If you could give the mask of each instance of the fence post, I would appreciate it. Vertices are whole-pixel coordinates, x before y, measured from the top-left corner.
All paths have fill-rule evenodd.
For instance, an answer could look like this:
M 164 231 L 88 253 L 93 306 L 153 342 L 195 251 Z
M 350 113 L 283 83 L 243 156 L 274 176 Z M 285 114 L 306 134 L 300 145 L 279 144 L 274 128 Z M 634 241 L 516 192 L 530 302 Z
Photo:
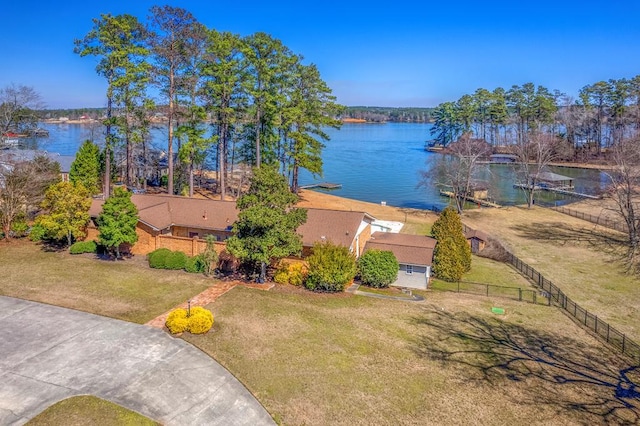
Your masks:
M 607 325 L 607 343 L 609 343 L 610 335 L 610 327 L 608 323 L 606 323 Z
M 598 329 L 598 318 L 599 317 L 595 316 L 595 331 L 597 335 Z
M 458 281 L 457 284 L 457 291 L 459 294 L 460 290 L 460 281 Z
M 487 283 L 486 288 L 486 294 L 488 298 L 489 296 L 489 286 Z
M 519 294 L 519 301 L 522 301 L 522 289 L 520 288 L 518 288 Z

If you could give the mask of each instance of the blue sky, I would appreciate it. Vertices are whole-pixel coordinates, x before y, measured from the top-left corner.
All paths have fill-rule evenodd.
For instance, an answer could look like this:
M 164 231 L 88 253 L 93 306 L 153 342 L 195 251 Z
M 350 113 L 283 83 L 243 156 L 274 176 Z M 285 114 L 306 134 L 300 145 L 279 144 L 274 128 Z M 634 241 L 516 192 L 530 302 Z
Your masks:
M 435 106 L 441 102 L 452 101 L 481 87 L 491 90 L 499 86 L 506 88 L 529 81 L 576 96 L 581 87 L 602 80 L 640 75 L 640 1 L 591 1 L 463 1 L 450 2 L 406 1 L 332 1 L 315 2 L 293 1 L 198 1 L 178 1 L 167 3 L 190 10 L 207 27 L 244 35 L 264 31 L 279 39 L 294 52 L 303 55 L 308 63 L 315 63 L 341 104 L 348 105 L 391 106 Z M 145 0 L 113 1 L 86 1 L 68 0 L 63 2 L 18 0 L 3 6 L 3 21 L 0 27 L 0 51 L 4 54 L 0 71 L 0 87 L 12 83 L 34 86 L 49 108 L 104 106 L 105 83 L 95 72 L 96 59 L 79 57 L 73 53 L 73 39 L 83 37 L 92 27 L 92 19 L 103 13 L 128 13 L 145 20 L 152 5 L 166 3 Z

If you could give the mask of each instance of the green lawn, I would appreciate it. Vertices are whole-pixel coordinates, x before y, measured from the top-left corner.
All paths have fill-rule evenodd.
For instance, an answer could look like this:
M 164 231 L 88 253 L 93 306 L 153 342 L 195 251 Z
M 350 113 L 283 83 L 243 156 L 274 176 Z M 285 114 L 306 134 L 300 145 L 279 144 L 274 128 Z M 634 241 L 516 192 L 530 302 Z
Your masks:
M 9 296 L 47 303 L 138 323 L 145 323 L 204 290 L 215 282 L 200 275 L 190 274 L 180 271 L 152 270 L 145 266 L 144 257 L 120 261 L 99 260 L 87 255 L 71 255 L 66 252 L 45 252 L 39 246 L 27 241 L 0 242 L 0 267 L 3 277 L 0 281 L 0 295 Z
M 551 210 L 538 207 L 530 209 L 519 207 L 500 208 L 465 212 L 463 221 L 473 228 L 482 230 L 500 241 L 517 256 L 541 273 L 581 306 L 640 343 L 640 288 L 638 276 L 627 274 L 617 255 L 621 249 L 619 242 L 620 234 L 584 221 Z
M 345 294 L 334 295 L 316 294 L 284 286 L 278 286 L 268 292 L 237 287 L 208 306 L 215 315 L 214 329 L 204 336 L 186 335 L 182 337 L 199 347 L 224 365 L 249 388 L 279 422 L 286 425 L 317 425 L 476 424 L 493 425 L 516 424 L 604 424 L 639 420 L 638 400 L 630 400 L 630 408 L 624 408 L 623 401 L 615 397 L 615 390 L 628 361 L 614 354 L 579 328 L 556 308 L 512 301 L 440 292 L 428 293 L 426 302 L 389 301 Z M 507 311 L 505 315 L 496 316 L 490 311 L 497 303 Z
M 51 406 L 27 423 L 30 426 L 49 426 L 54 425 L 77 426 L 91 425 L 110 426 L 152 426 L 160 424 L 141 415 L 112 403 L 92 396 L 78 396 L 61 401 Z

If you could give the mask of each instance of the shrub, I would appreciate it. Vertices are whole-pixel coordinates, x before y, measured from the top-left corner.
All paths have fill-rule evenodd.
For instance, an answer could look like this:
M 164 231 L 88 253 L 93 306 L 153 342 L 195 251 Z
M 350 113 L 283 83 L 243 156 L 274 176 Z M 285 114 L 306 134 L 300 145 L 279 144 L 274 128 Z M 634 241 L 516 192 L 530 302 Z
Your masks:
M 35 223 L 31 228 L 29 232 L 29 239 L 34 242 L 36 242 L 44 240 L 47 238 L 47 231 L 41 224 Z
M 13 237 L 20 238 L 26 236 L 29 229 L 28 223 L 22 218 L 15 221 L 11 224 L 11 233 Z
M 165 324 L 171 333 L 174 334 L 181 333 L 187 331 L 191 332 L 193 334 L 200 334 L 205 333 L 210 330 L 214 322 L 213 315 L 209 310 L 201 307 L 194 307 L 190 309 L 189 316 L 187 310 L 182 308 L 179 308 L 171 312 L 168 316 Z
M 210 330 L 214 322 L 213 315 L 210 311 L 204 308 L 200 307 L 191 308 L 190 317 L 188 318 L 189 322 L 189 332 L 193 334 L 201 334 L 205 333 Z
M 175 251 L 168 254 L 166 258 L 165 269 L 178 270 L 185 269 L 186 263 L 188 256 L 184 253 L 179 251 Z
M 298 286 L 302 285 L 306 279 L 308 274 L 308 270 L 307 266 L 303 263 L 299 262 L 290 263 L 286 262 L 282 262 L 279 267 L 274 276 L 274 281 L 281 284 L 290 284 Z
M 186 309 L 178 308 L 171 312 L 168 316 L 165 324 L 171 333 L 174 334 L 181 333 L 188 330 L 189 326 L 189 322 Z
M 332 292 L 343 291 L 346 284 L 352 281 L 356 274 L 356 264 L 355 255 L 349 252 L 348 248 L 341 246 L 337 246 L 330 242 L 314 244 L 312 255 L 308 257 L 309 271 L 305 284 L 306 288 L 316 291 L 327 291 Z
M 362 283 L 369 286 L 380 288 L 387 287 L 397 279 L 397 274 L 399 270 L 399 264 L 394 254 L 390 251 L 385 251 L 374 249 L 365 252 L 359 259 L 358 264 Z
M 204 259 L 202 255 L 198 255 L 196 256 L 187 258 L 185 265 L 185 271 L 191 273 L 204 273 L 206 269 L 206 264 Z
M 71 245 L 69 250 L 71 254 L 95 253 L 97 252 L 97 245 L 95 241 L 91 240 L 92 241 L 79 241 Z
M 165 269 L 166 261 L 167 256 L 172 252 L 168 249 L 164 248 L 159 248 L 161 249 L 157 249 L 150 253 L 148 255 L 149 266 L 152 268 Z

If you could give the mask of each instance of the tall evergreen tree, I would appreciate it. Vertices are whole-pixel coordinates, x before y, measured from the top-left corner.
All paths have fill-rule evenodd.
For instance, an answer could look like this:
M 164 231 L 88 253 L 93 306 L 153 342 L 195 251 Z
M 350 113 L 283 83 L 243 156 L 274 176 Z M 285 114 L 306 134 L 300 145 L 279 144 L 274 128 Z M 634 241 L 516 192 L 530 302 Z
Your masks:
M 98 146 L 91 141 L 87 140 L 81 145 L 71 166 L 69 174 L 69 178 L 72 183 L 78 184 L 82 184 L 84 188 L 89 191 L 89 194 L 94 195 L 100 192 L 100 152 Z
M 290 141 L 287 152 L 289 161 L 288 165 L 292 173 L 291 182 L 291 188 L 294 193 L 298 192 L 299 169 L 303 168 L 315 175 L 322 175 L 322 158 L 321 153 L 324 146 L 321 141 L 325 141 L 330 138 L 322 128 L 327 127 L 339 128 L 342 122 L 336 118 L 342 108 L 335 102 L 336 98 L 331 95 L 331 90 L 321 78 L 317 68 L 314 64 L 306 66 L 297 62 L 295 69 L 294 77 L 292 81 L 290 98 L 284 113 L 286 117 L 284 121 L 285 133 Z
M 296 229 L 306 221 L 307 210 L 293 207 L 299 198 L 290 191 L 286 179 L 272 166 L 258 168 L 254 168 L 254 173 L 247 193 L 238 198 L 237 205 L 239 212 L 238 219 L 233 226 L 233 236 L 227 240 L 227 248 L 232 255 L 255 268 L 260 267 L 260 280 L 264 281 L 266 273 L 266 266 L 273 261 L 294 254 L 299 254 L 302 249 L 302 243 L 300 235 L 296 233 Z
M 106 94 L 107 102 L 106 118 L 104 122 L 106 128 L 105 147 L 105 170 L 111 170 L 111 152 L 117 139 L 113 131 L 116 88 L 123 87 L 123 77 L 127 77 L 127 71 L 131 64 L 131 54 L 138 54 L 141 25 L 133 15 L 119 15 L 103 14 L 98 18 L 93 19 L 93 27 L 84 38 L 74 40 L 74 52 L 82 56 L 95 56 L 101 59 L 95 69 L 97 73 L 105 78 L 107 82 L 107 90 Z M 111 173 L 104 173 L 104 192 L 106 198 L 110 196 Z
M 138 238 L 136 231 L 136 227 L 138 222 L 138 212 L 136 207 L 131 200 L 131 193 L 121 188 L 116 188 L 112 195 L 105 201 L 102 211 L 97 220 L 99 232 L 99 242 L 110 250 L 114 251 L 117 259 L 121 257 L 120 249 L 122 244 L 134 244 Z
M 252 99 L 252 118 L 255 165 L 260 168 L 265 153 L 274 158 L 273 145 L 278 138 L 275 123 L 279 101 L 279 85 L 292 53 L 281 41 L 263 32 L 259 32 L 244 39 L 245 45 L 245 50 L 244 54 L 249 64 L 249 77 L 250 88 L 249 92 Z
M 174 155 L 174 131 L 176 127 L 178 110 L 178 95 L 180 91 L 180 85 L 189 67 L 189 55 L 192 50 L 190 45 L 198 38 L 197 34 L 201 32 L 201 26 L 192 14 L 184 9 L 166 5 L 151 7 L 149 43 L 153 59 L 153 72 L 155 84 L 160 88 L 161 93 L 167 102 L 167 131 L 168 140 L 167 144 L 168 174 L 168 194 L 174 194 Z
M 206 59 L 203 64 L 202 72 L 204 81 L 203 93 L 207 108 L 215 124 L 218 148 L 218 187 L 223 201 L 226 195 L 226 179 L 230 140 L 235 126 L 246 106 L 246 89 L 244 85 L 247 77 L 245 71 L 247 64 L 242 54 L 243 44 L 239 36 L 226 32 L 219 32 L 211 30 L 208 37 Z
M 450 208 L 446 208 L 441 213 L 439 217 L 433 225 L 431 231 L 432 235 L 437 241 L 434 253 L 433 267 L 434 273 L 438 278 L 448 281 L 460 281 L 464 273 L 469 271 L 471 267 L 471 249 L 465 238 L 460 217 L 454 209 Z

